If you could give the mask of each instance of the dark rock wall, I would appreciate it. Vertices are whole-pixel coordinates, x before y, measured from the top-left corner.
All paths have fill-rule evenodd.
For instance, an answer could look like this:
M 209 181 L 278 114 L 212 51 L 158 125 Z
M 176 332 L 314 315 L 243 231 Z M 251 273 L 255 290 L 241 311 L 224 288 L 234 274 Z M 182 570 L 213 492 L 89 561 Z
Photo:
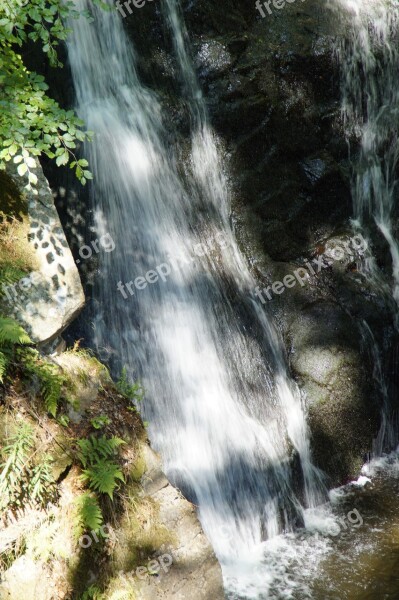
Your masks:
M 340 72 L 334 56 L 334 40 L 344 33 L 343 26 L 324 4 L 314 0 L 296 1 L 262 19 L 253 2 L 225 2 L 194 0 L 182 4 L 199 80 L 205 96 L 213 126 L 220 138 L 233 193 L 232 217 L 238 238 L 262 288 L 303 266 L 305 261 L 323 253 L 326 242 L 333 238 L 338 244 L 352 235 L 349 221 L 352 215 L 349 153 L 340 113 Z M 293 374 L 304 393 L 308 408 L 315 460 L 329 475 L 331 484 L 337 484 L 356 474 L 378 431 L 382 399 L 373 375 L 375 367 L 371 349 L 362 342 L 361 325 L 364 319 L 368 323 L 380 348 L 387 378 L 392 377 L 391 350 L 397 344 L 393 332 L 392 307 L 389 300 L 380 298 L 357 271 L 359 257 L 354 254 L 313 276 L 305 285 L 286 290 L 265 303 L 264 309 L 273 314 L 281 329 Z M 145 81 L 163 95 L 165 110 L 173 120 L 180 143 L 188 134 L 188 115 L 178 89 L 178 79 L 169 34 L 163 27 L 159 5 L 148 4 L 125 19 L 141 57 L 140 68 Z

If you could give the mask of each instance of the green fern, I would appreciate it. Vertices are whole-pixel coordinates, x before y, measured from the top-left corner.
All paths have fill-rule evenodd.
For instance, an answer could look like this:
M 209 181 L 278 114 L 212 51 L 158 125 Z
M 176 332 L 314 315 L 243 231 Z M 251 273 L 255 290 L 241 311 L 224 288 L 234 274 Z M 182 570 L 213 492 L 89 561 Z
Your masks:
M 81 600 L 104 600 L 105 596 L 104 595 L 99 588 L 95 585 L 91 585 L 83 594 L 80 599 Z
M 5 292 L 3 286 L 9 286 L 17 282 L 21 279 L 26 276 L 26 272 L 19 268 L 11 264 L 4 264 L 0 266 L 0 296 L 4 296 Z
M 122 471 L 119 465 L 112 461 L 111 458 L 117 455 L 119 447 L 126 443 L 121 439 L 114 436 L 108 438 L 104 435 L 98 437 L 92 435 L 87 439 L 82 439 L 78 441 L 78 457 L 84 469 L 80 478 L 94 491 L 107 494 L 113 500 L 113 493 L 118 484 L 118 480 L 124 482 L 124 477 Z
M 20 344 L 20 345 L 33 343 L 32 342 L 25 330 L 20 326 L 18 322 L 11 318 L 4 317 L 0 317 L 0 345 L 15 345 Z
M 126 443 L 121 439 L 114 436 L 108 438 L 104 435 L 97 437 L 93 434 L 87 439 L 82 439 L 77 442 L 80 450 L 78 455 L 82 464 L 85 468 L 89 465 L 94 465 L 102 460 L 116 455 L 120 446 Z
M 124 477 L 120 466 L 107 460 L 102 460 L 82 471 L 81 479 L 85 482 L 87 482 L 90 488 L 97 492 L 108 494 L 112 501 L 113 498 L 113 493 L 117 485 L 117 480 L 124 482 Z
M 116 383 L 116 387 L 120 394 L 124 396 L 128 399 L 136 403 L 141 402 L 143 398 L 144 393 L 144 389 L 140 383 L 131 384 L 128 378 L 127 371 L 126 367 L 123 367 L 120 377 Z
M 6 461 L 0 465 L 1 470 L 0 477 L 0 508 L 4 509 L 13 505 L 19 506 L 23 496 L 26 495 L 26 486 L 29 475 L 29 454 L 34 445 L 33 429 L 29 424 L 23 423 L 18 428 L 16 432 L 10 439 L 10 443 L 4 447 L 1 454 Z
M 46 409 L 48 413 L 55 417 L 57 413 L 58 403 L 60 399 L 63 385 L 64 383 L 64 378 L 58 374 L 55 370 L 50 368 L 50 364 L 42 367 L 39 376 L 41 380 L 41 391 L 45 404 Z
M 51 470 L 51 466 L 53 461 L 51 455 L 45 454 L 41 462 L 32 469 L 31 477 L 29 481 L 28 490 L 29 498 L 38 503 L 43 504 L 45 500 L 51 497 L 55 491 L 55 484 Z
M 28 344 L 32 343 L 28 335 L 18 322 L 13 319 L 4 317 L 0 317 L 0 383 L 3 383 L 8 368 L 12 360 L 15 350 L 15 346 Z
M 30 349 L 20 354 L 20 359 L 23 364 L 24 369 L 30 376 L 38 379 L 40 384 L 40 390 L 47 412 L 54 417 L 56 417 L 59 402 L 61 398 L 63 387 L 66 382 L 66 377 L 60 371 L 59 367 L 42 359 L 37 351 Z
M 87 492 L 80 495 L 74 502 L 76 510 L 74 521 L 74 534 L 77 539 L 87 530 L 98 532 L 103 524 L 104 523 L 102 512 L 97 499 L 93 494 Z
M 0 383 L 3 383 L 5 374 L 6 374 L 8 366 L 10 362 L 10 359 L 9 352 L 0 351 Z
M 54 496 L 55 490 L 55 483 L 51 473 L 52 458 L 46 453 L 38 465 L 33 465 L 33 450 L 35 446 L 35 441 L 33 429 L 28 423 L 22 423 L 10 439 L 10 443 L 3 448 L 1 454 L 5 461 L 0 466 L 0 508 L 4 509 L 12 507 L 18 507 L 22 505 L 23 500 L 43 506 L 46 502 Z

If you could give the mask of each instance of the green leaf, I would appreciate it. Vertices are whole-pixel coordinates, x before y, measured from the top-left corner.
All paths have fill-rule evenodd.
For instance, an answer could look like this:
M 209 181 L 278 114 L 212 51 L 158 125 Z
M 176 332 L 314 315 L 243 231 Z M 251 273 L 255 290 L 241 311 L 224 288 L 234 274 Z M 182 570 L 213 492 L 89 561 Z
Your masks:
M 36 164 L 35 160 L 31 157 L 27 157 L 25 160 L 26 165 L 27 163 L 28 168 L 33 169 L 31 168 L 36 168 Z
M 31 172 L 29 174 L 29 182 L 34 185 L 36 185 L 38 181 L 37 175 Z
M 57 166 L 65 165 L 67 164 L 69 159 L 69 155 L 67 151 L 64 151 L 63 153 L 58 156 L 57 155 L 56 162 Z
M 22 163 L 18 166 L 17 171 L 20 176 L 22 176 L 27 172 L 28 168 L 26 164 L 24 163 Z
M 84 125 L 72 110 L 65 111 L 47 93 L 48 87 L 43 76 L 29 70 L 24 63 L 24 58 L 17 52 L 27 40 L 40 47 L 48 57 L 52 65 L 61 66 L 57 53 L 60 42 L 64 43 L 71 30 L 63 25 L 69 18 L 76 18 L 85 13 L 76 9 L 73 2 L 67 0 L 64 4 L 57 0 L 32 0 L 28 2 L 19 2 L 19 0 L 5 0 L 7 9 L 0 10 L 0 89 L 0 170 L 4 170 L 7 162 L 17 155 L 15 165 L 26 164 L 28 169 L 35 169 L 33 157 L 44 154 L 50 158 L 60 157 L 57 162 L 58 166 L 68 164 L 69 152 L 65 147 L 72 149 L 76 148 L 76 143 L 91 139 L 92 134 L 84 130 Z M 26 189 L 35 193 L 34 176 Z M 25 168 L 21 167 L 20 172 L 26 174 Z M 56 153 L 62 144 L 61 153 Z

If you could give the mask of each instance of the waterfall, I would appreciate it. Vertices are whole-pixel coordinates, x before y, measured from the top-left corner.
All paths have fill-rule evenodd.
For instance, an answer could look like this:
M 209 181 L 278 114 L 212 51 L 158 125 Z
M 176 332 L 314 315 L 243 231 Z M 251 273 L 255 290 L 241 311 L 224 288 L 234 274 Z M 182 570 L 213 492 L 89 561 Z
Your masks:
M 372 231 L 382 240 L 389 250 L 392 263 L 392 289 L 387 291 L 387 285 L 379 270 L 374 257 L 370 256 L 363 266 L 363 273 L 374 285 L 379 294 L 383 294 L 388 305 L 394 304 L 395 321 L 398 326 L 399 284 L 399 247 L 395 219 L 399 218 L 396 207 L 398 198 L 399 120 L 399 7 L 395 0 L 335 0 L 329 5 L 339 12 L 339 16 L 345 22 L 345 33 L 337 42 L 336 50 L 342 74 L 342 114 L 351 154 L 352 173 L 352 192 L 354 216 L 354 226 L 361 229 L 364 236 L 369 237 Z M 381 364 L 381 352 L 368 324 L 362 323 L 363 340 L 368 340 L 375 366 L 374 377 L 380 390 L 382 399 L 382 422 L 380 431 L 374 443 L 374 453 L 378 455 L 384 450 L 391 450 L 395 439 L 394 424 L 389 401 L 387 386 Z M 360 150 L 353 150 L 357 145 Z
M 309 439 L 301 396 L 293 381 L 289 380 L 281 339 L 270 318 L 252 295 L 256 284 L 237 245 L 229 218 L 229 187 L 217 139 L 209 123 L 206 107 L 190 58 L 184 24 L 176 0 L 165 1 L 165 25 L 172 36 L 182 92 L 189 106 L 191 121 L 191 157 L 182 176 L 177 154 L 166 139 L 170 122 L 156 93 L 143 85 L 136 70 L 136 51 L 123 29 L 121 17 L 116 11 L 104 12 L 95 7 L 93 23 L 83 18 L 70 22 L 73 33 L 67 46 L 76 93 L 78 113 L 96 137 L 84 150 L 94 174 L 91 197 L 97 227 L 113 236 L 115 251 L 102 254 L 95 291 L 96 309 L 92 343 L 118 365 L 126 365 L 130 378 L 141 380 L 146 392 L 141 412 L 149 423 L 149 436 L 154 447 L 160 452 L 167 475 L 199 508 L 199 517 L 228 578 L 240 561 L 263 541 L 302 522 L 303 506 L 314 506 L 325 499 L 325 491 L 320 474 L 311 463 Z M 76 0 L 78 9 L 88 9 L 87 0 Z

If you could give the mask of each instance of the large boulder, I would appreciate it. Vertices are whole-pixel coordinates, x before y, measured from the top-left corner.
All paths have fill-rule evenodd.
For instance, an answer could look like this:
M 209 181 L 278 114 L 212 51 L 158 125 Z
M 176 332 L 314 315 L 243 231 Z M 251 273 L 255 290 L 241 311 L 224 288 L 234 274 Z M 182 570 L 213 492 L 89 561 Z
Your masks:
M 376 435 L 379 421 L 379 411 L 373 379 L 369 375 L 370 366 L 364 361 L 359 342 L 359 335 L 352 320 L 337 304 L 330 302 L 316 302 L 305 307 L 291 324 L 289 330 L 291 342 L 291 366 L 300 386 L 306 393 L 313 452 L 319 466 L 330 475 L 330 484 L 338 484 L 359 472 L 366 454 L 370 451 L 372 438 Z
M 17 319 L 27 330 L 33 341 L 38 343 L 49 342 L 57 337 L 71 322 L 84 306 L 85 298 L 78 271 L 63 230 L 48 183 L 38 162 L 34 171 L 38 179 L 36 190 L 27 190 L 28 175 L 19 176 L 14 165 L 10 164 L 6 172 L 26 204 L 29 223 L 28 243 L 38 268 L 33 272 L 16 283 L 3 288 L 0 308 L 2 312 Z

